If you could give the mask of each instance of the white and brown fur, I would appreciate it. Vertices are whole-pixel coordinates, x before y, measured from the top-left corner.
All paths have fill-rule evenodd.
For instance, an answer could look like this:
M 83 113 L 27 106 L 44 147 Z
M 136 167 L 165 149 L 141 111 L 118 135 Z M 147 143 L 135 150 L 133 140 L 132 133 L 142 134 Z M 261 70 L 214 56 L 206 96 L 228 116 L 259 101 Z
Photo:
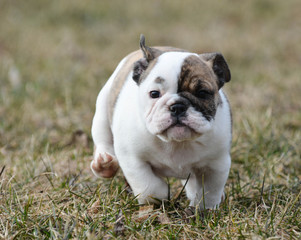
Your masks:
M 179 49 L 168 47 L 146 47 L 143 35 L 140 40 L 140 51 L 133 52 L 121 61 L 112 75 L 98 95 L 95 114 L 92 127 L 92 135 L 95 145 L 94 159 L 91 163 L 92 170 L 96 176 L 105 177 L 113 177 L 120 166 L 129 184 L 140 203 L 156 202 L 156 199 L 166 199 L 168 195 L 168 187 L 163 177 L 176 177 L 184 180 L 191 175 L 185 189 L 191 205 L 198 205 L 202 208 L 216 208 L 221 200 L 231 164 L 230 150 L 231 140 L 231 116 L 229 104 L 221 88 L 226 82 L 230 81 L 230 72 L 226 62 L 221 54 L 215 53 L 196 54 Z

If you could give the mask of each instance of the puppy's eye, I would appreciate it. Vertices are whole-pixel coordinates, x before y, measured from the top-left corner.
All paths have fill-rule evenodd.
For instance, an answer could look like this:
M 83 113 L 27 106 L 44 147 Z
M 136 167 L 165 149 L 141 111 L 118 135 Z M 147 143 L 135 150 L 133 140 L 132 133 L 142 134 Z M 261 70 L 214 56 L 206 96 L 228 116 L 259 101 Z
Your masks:
M 198 91 L 196 95 L 197 95 L 198 98 L 206 99 L 212 96 L 214 94 L 212 92 L 205 90 L 202 90 Z
M 160 92 L 158 91 L 150 91 L 150 97 L 153 98 L 159 98 L 160 96 Z

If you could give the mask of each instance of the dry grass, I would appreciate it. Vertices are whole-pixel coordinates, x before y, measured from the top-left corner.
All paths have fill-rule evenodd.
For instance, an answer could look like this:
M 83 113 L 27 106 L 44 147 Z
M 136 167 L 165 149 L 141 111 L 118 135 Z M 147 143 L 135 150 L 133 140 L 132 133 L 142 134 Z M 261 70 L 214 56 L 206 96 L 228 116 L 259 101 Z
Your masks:
M 301 5 L 299 0 L 283 1 L 278 0 L 232 1 L 154 1 L 150 2 L 134 1 L 95 1 L 91 2 L 75 0 L 71 2 L 3 0 L 0 4 L 0 214 L 0 239 L 67 239 L 71 238 L 86 239 L 117 238 L 143 239 L 300 239 L 301 229 L 300 197 L 301 111 L 300 55 L 301 51 L 300 14 Z M 185 197 L 165 204 L 157 209 L 146 209 L 144 215 L 139 215 L 137 202 L 134 197 L 126 192 L 121 173 L 111 181 L 94 178 L 89 168 L 92 152 L 92 144 L 89 139 L 91 125 L 97 93 L 123 56 L 137 48 L 140 33 L 144 33 L 150 45 L 170 45 L 198 52 L 219 51 L 226 57 L 232 71 L 232 80 L 226 87 L 233 108 L 234 134 L 232 153 L 233 162 L 226 188 L 227 199 L 218 211 L 205 213 L 192 219 L 187 219 L 184 210 L 188 205 Z M 72 140 L 72 136 L 79 129 L 84 132 L 84 141 Z M 174 193 L 181 190 L 177 181 L 170 179 Z

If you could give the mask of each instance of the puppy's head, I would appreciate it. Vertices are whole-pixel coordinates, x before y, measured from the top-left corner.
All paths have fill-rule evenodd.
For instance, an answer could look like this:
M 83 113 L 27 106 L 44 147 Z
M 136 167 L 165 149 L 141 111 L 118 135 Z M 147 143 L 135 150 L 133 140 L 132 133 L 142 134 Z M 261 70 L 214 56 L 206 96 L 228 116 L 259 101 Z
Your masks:
M 179 51 L 172 51 L 168 47 L 165 52 L 163 48 L 152 48 L 145 46 L 145 40 L 142 34 L 140 41 L 140 46 L 143 53 L 144 57 L 135 63 L 133 73 L 133 79 L 139 86 L 140 113 L 145 121 L 146 127 L 150 133 L 157 136 L 164 141 L 183 141 L 197 138 L 211 129 L 220 100 L 219 89 L 227 82 L 231 80 L 230 72 L 224 57 L 218 53 L 212 53 L 198 54 Z

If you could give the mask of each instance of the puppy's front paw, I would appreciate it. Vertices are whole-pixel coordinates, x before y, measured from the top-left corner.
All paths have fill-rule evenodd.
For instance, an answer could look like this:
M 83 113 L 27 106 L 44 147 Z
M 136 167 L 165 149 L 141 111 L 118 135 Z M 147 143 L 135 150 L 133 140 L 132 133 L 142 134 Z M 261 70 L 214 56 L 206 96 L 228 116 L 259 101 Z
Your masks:
M 99 154 L 98 158 L 95 158 L 91 163 L 91 168 L 93 172 L 96 176 L 99 176 L 105 178 L 110 178 L 114 176 L 118 170 L 119 166 L 117 161 L 115 157 L 105 152 L 104 154 Z

